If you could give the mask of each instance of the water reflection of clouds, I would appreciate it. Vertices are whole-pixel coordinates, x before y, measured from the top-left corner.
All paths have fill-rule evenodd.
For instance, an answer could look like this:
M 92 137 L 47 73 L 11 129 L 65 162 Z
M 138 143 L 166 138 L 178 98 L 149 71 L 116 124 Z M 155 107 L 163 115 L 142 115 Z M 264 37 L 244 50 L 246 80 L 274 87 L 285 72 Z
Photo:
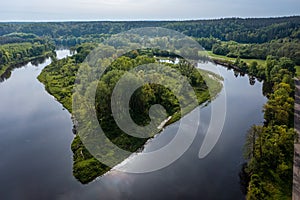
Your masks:
M 111 171 L 106 174 L 88 185 L 88 187 L 84 187 L 77 190 L 69 191 L 57 199 L 62 200 L 67 200 L 72 199 L 76 200 L 87 199 L 116 200 L 125 199 L 132 199 L 134 190 L 135 189 L 131 188 L 134 183 L 134 176 L 124 173 L 116 171 Z

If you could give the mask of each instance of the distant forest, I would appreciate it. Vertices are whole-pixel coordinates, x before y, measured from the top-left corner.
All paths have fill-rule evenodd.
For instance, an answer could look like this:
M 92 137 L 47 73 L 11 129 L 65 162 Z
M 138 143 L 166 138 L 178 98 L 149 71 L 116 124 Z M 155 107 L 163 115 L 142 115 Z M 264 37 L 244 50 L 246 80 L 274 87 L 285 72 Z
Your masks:
M 41 36 L 48 36 L 52 38 L 71 37 L 79 37 L 97 34 L 115 34 L 135 28 L 150 27 L 162 27 L 172 29 L 193 37 L 212 37 L 217 38 L 223 41 L 235 41 L 241 43 L 264 43 L 276 39 L 290 37 L 300 39 L 300 32 L 299 28 L 300 24 L 300 16 L 294 16 L 290 17 L 270 18 L 248 18 L 250 19 L 233 18 L 210 20 L 178 21 L 146 21 L 112 22 L 107 21 L 99 22 L 57 22 L 45 23 L 41 22 L 37 23 L 0 23 L 0 37 L 15 32 L 32 33 Z
M 49 39 L 59 46 L 72 46 L 88 42 L 101 42 L 112 35 L 135 28 L 150 27 L 161 27 L 175 30 L 187 35 L 195 38 L 206 50 L 211 51 L 215 54 L 222 55 L 234 58 L 259 59 L 265 60 L 268 55 L 280 57 L 287 57 L 294 61 L 297 65 L 300 65 L 300 16 L 293 16 L 289 17 L 269 18 L 249 18 L 245 19 L 239 18 L 234 18 L 207 20 L 179 21 L 122 21 L 78 22 L 61 22 L 11 23 L 0 23 L 0 44 L 27 42 L 31 42 L 33 37 L 44 37 Z M 20 37 L 20 33 L 24 34 Z

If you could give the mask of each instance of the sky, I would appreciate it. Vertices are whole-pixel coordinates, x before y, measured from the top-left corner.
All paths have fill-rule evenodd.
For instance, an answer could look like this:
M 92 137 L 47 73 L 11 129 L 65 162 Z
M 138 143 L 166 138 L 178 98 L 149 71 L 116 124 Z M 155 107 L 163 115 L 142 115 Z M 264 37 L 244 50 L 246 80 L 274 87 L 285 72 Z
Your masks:
M 175 20 L 198 19 L 205 19 L 231 17 L 270 17 L 281 16 L 300 15 L 300 0 L 50 0 L 5 0 L 1 2 L 0 13 L 0 21 L 64 21 L 107 20 Z

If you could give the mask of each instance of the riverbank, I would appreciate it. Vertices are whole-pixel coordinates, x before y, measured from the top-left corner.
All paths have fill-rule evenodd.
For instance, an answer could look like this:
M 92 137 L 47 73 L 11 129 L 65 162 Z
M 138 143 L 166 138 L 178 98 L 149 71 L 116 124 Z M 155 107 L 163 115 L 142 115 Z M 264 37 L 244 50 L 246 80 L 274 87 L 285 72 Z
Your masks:
M 7 64 L 2 66 L 0 70 L 0 82 L 8 78 L 9 78 L 11 71 L 15 69 L 23 66 L 30 62 L 38 61 L 37 62 L 37 64 L 41 63 L 47 58 L 52 57 L 56 54 L 52 51 L 46 51 L 48 52 L 44 52 L 42 55 L 30 57 L 28 58 L 23 58 L 22 60 L 14 61 L 16 62 L 11 62 Z
M 239 67 L 234 64 L 236 62 L 236 58 L 232 58 L 225 56 L 223 56 L 212 53 L 212 51 L 207 51 L 208 54 L 211 59 L 217 64 L 223 65 L 224 66 L 232 68 L 238 71 L 242 71 Z M 256 62 L 259 67 L 264 68 L 266 65 L 266 60 L 254 59 L 241 59 L 239 60 L 247 64 L 247 66 L 249 66 L 254 62 Z M 295 67 L 296 71 L 296 75 L 299 79 L 300 77 L 300 66 L 296 65 Z
M 298 75 L 293 70 L 298 68 L 291 60 L 284 58 L 269 57 L 265 64 L 260 60 L 261 66 L 252 60 L 251 63 L 237 59 L 233 59 L 222 56 L 211 55 L 211 59 L 216 63 L 233 69 L 239 72 L 250 74 L 263 80 L 270 86 L 268 89 L 268 101 L 264 106 L 263 110 L 264 114 L 264 126 L 256 125 L 252 126 L 248 131 L 248 135 L 245 144 L 245 157 L 247 161 L 247 165 L 242 170 L 240 174 L 243 174 L 241 182 L 247 187 L 247 199 L 289 199 L 291 196 L 293 186 L 293 195 L 297 200 L 300 194 L 298 189 L 300 184 L 299 175 L 299 149 L 297 141 L 294 147 L 294 121 L 296 126 L 299 119 L 295 117 L 293 109 L 294 105 L 294 82 L 293 77 Z M 298 98 L 296 92 L 296 97 L 295 112 L 297 112 L 297 102 Z M 271 141 L 278 141 L 275 147 Z M 294 168 L 293 165 L 293 156 L 294 158 Z M 294 149 L 295 147 L 295 157 L 294 154 Z M 268 61 L 268 67 L 266 64 Z
M 234 63 L 236 60 L 236 58 L 231 58 L 226 56 L 218 55 L 211 52 L 213 51 L 207 51 L 208 54 L 211 59 L 216 60 L 222 61 L 230 63 Z M 264 66 L 266 61 L 267 60 L 255 59 L 243 59 L 241 58 L 240 60 L 248 64 L 249 66 L 252 62 L 256 62 L 259 64 L 257 65 L 261 65 Z

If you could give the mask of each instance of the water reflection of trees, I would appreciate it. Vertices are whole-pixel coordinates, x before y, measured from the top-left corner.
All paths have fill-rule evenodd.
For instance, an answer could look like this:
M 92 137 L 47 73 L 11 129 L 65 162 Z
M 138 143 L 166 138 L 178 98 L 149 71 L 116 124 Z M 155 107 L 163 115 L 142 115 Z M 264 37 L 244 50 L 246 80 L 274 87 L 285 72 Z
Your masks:
M 38 66 L 46 61 L 49 57 L 50 56 L 42 56 L 44 57 L 40 57 L 33 60 L 32 61 L 22 62 L 18 64 L 10 66 L 11 67 L 8 67 L 4 73 L 0 75 L 0 83 L 3 82 L 11 77 L 12 72 L 14 69 L 21 68 L 30 63 L 34 66 L 38 67 Z

